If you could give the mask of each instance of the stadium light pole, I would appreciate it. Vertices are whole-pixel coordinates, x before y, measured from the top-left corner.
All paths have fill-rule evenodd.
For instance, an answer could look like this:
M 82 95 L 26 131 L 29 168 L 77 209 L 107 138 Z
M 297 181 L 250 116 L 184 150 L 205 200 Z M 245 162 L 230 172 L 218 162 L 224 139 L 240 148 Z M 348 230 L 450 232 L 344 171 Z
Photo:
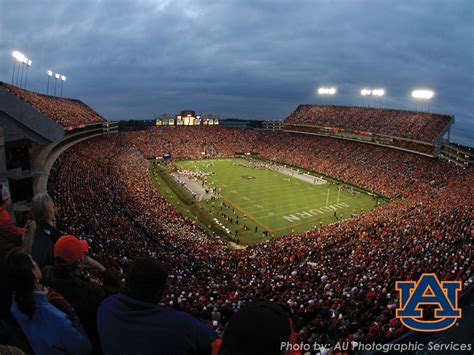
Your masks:
M 375 97 L 379 97 L 379 109 L 381 106 L 381 99 L 385 94 L 385 90 L 383 89 L 362 89 L 360 92 L 363 97 L 369 96 L 368 97 L 369 102 L 368 107 L 370 107 L 370 97 L 373 96 L 374 96 L 374 107 L 375 105 Z
M 23 82 L 24 67 L 28 60 L 28 58 L 24 57 L 22 62 L 21 63 L 21 73 L 20 84 L 20 88 L 22 88 Z
M 372 91 L 372 95 L 374 96 L 378 96 L 379 98 L 379 108 L 381 108 L 381 102 L 382 98 L 385 94 L 385 90 L 383 89 L 373 89 Z
M 370 96 L 372 92 L 370 89 L 362 89 L 360 92 L 363 98 L 363 106 L 365 106 L 365 97 L 369 96 L 368 97 L 368 105 L 366 106 L 370 107 Z
M 48 70 L 47 73 L 47 78 L 48 76 L 47 83 L 47 95 L 49 95 L 49 81 L 51 76 L 52 78 L 53 72 L 50 70 Z
M 61 76 L 61 98 L 63 95 L 63 84 L 65 80 L 66 82 L 66 76 L 62 75 Z
M 322 87 L 318 88 L 318 94 L 324 97 L 327 96 L 331 97 L 330 98 L 331 103 L 332 105 L 332 99 L 334 95 L 335 95 L 337 91 L 336 88 L 332 87 L 332 88 L 331 88 Z
M 12 52 L 13 62 L 13 68 L 11 84 L 13 85 L 14 83 L 14 77 L 16 68 L 16 64 L 18 60 L 17 57 L 19 52 L 18 51 L 14 51 Z
M 12 52 L 12 54 L 13 58 L 18 62 L 19 62 L 17 70 L 17 75 L 15 85 L 18 86 L 19 72 L 21 64 L 24 60 L 25 58 L 24 54 L 16 50 Z M 13 86 L 15 67 L 14 69 L 14 70 L 12 78 L 12 84 Z
M 54 96 L 56 96 L 56 93 L 57 81 L 60 77 L 60 74 L 56 73 L 55 72 L 54 78 L 55 76 L 55 83 L 54 92 Z
M 26 66 L 26 71 L 25 80 L 24 87 L 26 90 L 27 86 L 27 79 L 29 67 L 32 65 L 32 62 L 29 58 L 25 64 Z
M 429 100 L 431 100 L 432 99 L 434 95 L 434 91 L 426 89 L 420 89 L 412 91 L 412 97 L 416 100 L 420 100 L 421 104 L 421 110 L 423 110 L 423 101 L 426 101 L 427 103 L 427 109 L 429 112 Z

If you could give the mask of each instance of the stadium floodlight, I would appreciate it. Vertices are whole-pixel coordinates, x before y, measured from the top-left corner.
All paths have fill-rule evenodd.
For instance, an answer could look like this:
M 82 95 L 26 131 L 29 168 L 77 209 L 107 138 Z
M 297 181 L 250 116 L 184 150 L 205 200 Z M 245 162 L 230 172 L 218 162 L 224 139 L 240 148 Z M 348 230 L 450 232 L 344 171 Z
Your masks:
M 12 52 L 12 55 L 17 61 L 22 62 L 23 62 L 25 58 L 24 54 L 20 52 L 15 50 L 15 51 Z
M 424 89 L 420 90 L 416 90 L 412 91 L 412 97 L 416 99 L 423 99 L 427 100 L 431 99 L 434 95 L 434 92 L 431 90 L 427 90 Z
M 318 94 L 324 96 L 329 96 L 331 99 L 331 105 L 332 103 L 332 98 L 336 93 L 336 88 L 332 87 L 333 88 L 320 87 L 318 90 Z
M 49 83 L 50 77 L 54 76 L 53 75 L 53 72 L 51 70 L 47 70 L 47 95 L 49 95 Z
M 372 91 L 368 89 L 362 89 L 361 91 L 361 95 L 364 96 L 371 95 L 371 93 Z
M 375 89 L 373 90 L 372 91 L 372 95 L 377 96 L 384 96 L 385 92 L 383 89 Z
M 55 81 L 54 92 L 54 96 L 56 96 L 57 81 L 60 77 L 60 74 L 56 73 L 54 75 Z
M 419 89 L 421 90 L 416 90 L 412 91 L 412 97 L 418 100 L 426 101 L 427 102 L 427 106 L 426 108 L 429 112 L 429 100 L 433 98 L 434 94 L 434 91 L 425 89 Z M 423 110 L 423 104 L 421 104 L 421 110 Z M 416 110 L 418 111 L 418 109 L 416 106 Z
M 12 78 L 12 85 L 13 85 L 15 73 L 16 62 L 20 62 L 19 63 L 17 70 L 17 73 L 15 85 L 19 86 L 18 85 L 18 82 L 20 74 L 20 65 L 23 64 L 24 64 L 25 58 L 26 58 L 24 54 L 16 50 L 12 52 L 12 56 L 15 60 L 14 61 L 13 71 Z
M 29 68 L 32 64 L 32 60 L 27 58 L 26 59 L 25 63 L 26 69 L 26 71 L 25 80 L 24 86 L 25 90 L 27 88 L 27 84 L 28 70 Z
M 334 88 L 328 88 L 322 87 L 318 89 L 318 94 L 323 95 L 334 95 L 336 93 L 336 89 Z
M 28 71 L 28 64 L 30 61 L 31 60 L 22 54 L 23 53 L 18 52 L 18 54 L 16 54 L 16 56 L 21 65 L 21 72 L 20 87 L 23 87 L 23 77 L 25 70 L 25 65 L 26 67 L 26 71 Z M 25 86 L 26 84 L 26 77 L 25 79 Z
M 61 76 L 61 80 L 64 81 L 66 80 L 66 76 L 62 75 Z

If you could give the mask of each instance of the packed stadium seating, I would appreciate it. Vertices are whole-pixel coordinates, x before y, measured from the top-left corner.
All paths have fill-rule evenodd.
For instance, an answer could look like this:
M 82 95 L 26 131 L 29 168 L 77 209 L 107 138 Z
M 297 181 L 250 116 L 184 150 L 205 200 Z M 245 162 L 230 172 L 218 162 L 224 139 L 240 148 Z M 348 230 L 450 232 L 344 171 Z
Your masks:
M 159 258 L 170 271 L 169 283 L 165 296 L 166 303 L 203 319 L 220 332 L 230 317 L 247 301 L 264 298 L 285 304 L 291 309 L 293 321 L 300 340 L 306 343 L 334 344 L 341 340 L 389 342 L 407 331 L 394 316 L 399 301 L 394 281 L 416 279 L 422 272 L 435 272 L 443 280 L 461 280 L 465 289 L 473 283 L 471 218 L 473 211 L 474 174 L 471 170 L 461 170 L 436 160 L 392 149 L 330 138 L 286 133 L 231 129 L 219 127 L 169 127 L 110 135 L 79 144 L 64 152 L 53 168 L 48 188 L 59 209 L 61 229 L 87 239 L 94 257 L 123 276 L 133 258 L 144 254 Z M 202 152 L 218 157 L 233 156 L 237 152 L 254 152 L 270 159 L 315 170 L 359 185 L 392 198 L 391 203 L 336 224 L 262 243 L 244 250 L 234 250 L 227 247 L 219 237 L 206 234 L 192 221 L 186 219 L 158 193 L 149 177 L 149 162 L 143 158 L 171 153 L 174 158 L 198 158 Z M 413 123 L 411 130 L 400 125 L 404 118 L 397 118 L 393 127 L 383 131 L 394 133 L 398 127 L 403 134 L 431 141 L 438 130 Z M 368 116 L 358 124 L 360 128 L 374 117 Z M 208 310 L 217 310 L 218 316 L 212 318 Z
M 17 87 L 0 81 L 0 85 L 16 95 L 26 102 L 32 105 L 35 109 L 39 111 L 47 117 L 65 127 L 77 126 L 87 124 L 100 123 L 105 122 L 105 119 L 96 112 L 79 100 L 62 98 L 46 95 L 22 89 Z
M 348 131 L 365 132 L 405 138 L 420 141 L 432 143 L 443 131 L 451 120 L 451 116 L 424 112 L 418 112 L 389 109 L 341 106 L 300 105 L 289 116 L 284 122 L 284 124 L 299 124 L 326 127 L 338 128 Z

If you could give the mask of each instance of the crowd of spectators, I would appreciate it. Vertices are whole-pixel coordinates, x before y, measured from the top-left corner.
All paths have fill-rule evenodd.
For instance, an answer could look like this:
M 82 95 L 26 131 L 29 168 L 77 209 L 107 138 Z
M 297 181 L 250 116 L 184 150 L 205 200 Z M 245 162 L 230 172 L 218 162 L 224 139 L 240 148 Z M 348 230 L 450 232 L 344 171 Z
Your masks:
M 300 105 L 287 117 L 283 124 L 299 124 L 342 129 L 346 131 L 378 134 L 399 137 L 432 143 L 443 131 L 451 120 L 450 116 L 446 115 L 424 112 L 407 111 L 392 109 L 340 106 Z
M 400 302 L 394 285 L 396 280 L 415 280 L 424 272 L 434 272 L 442 280 L 462 280 L 464 290 L 472 285 L 472 223 L 474 182 L 472 170 L 461 170 L 437 160 L 387 148 L 324 137 L 298 135 L 287 133 L 229 129 L 221 127 L 167 127 L 95 138 L 76 146 L 63 153 L 53 168 L 49 183 L 50 193 L 59 210 L 58 228 L 88 240 L 91 255 L 124 279 L 131 262 L 140 255 L 159 259 L 169 272 L 168 282 L 163 297 L 165 304 L 188 312 L 205 321 L 220 335 L 232 315 L 249 302 L 262 298 L 285 305 L 289 309 L 298 340 L 310 344 L 332 344 L 345 340 L 389 342 L 407 331 L 395 317 L 395 309 Z M 173 158 L 200 158 L 203 152 L 208 156 L 232 156 L 239 152 L 253 152 L 281 163 L 299 166 L 346 180 L 392 198 L 392 202 L 339 223 L 261 243 L 242 251 L 229 248 L 218 236 L 206 234 L 194 221 L 185 218 L 156 190 L 149 176 L 149 162 L 145 158 L 170 153 Z
M 105 119 L 81 101 L 74 99 L 69 99 L 46 95 L 30 91 L 2 82 L 0 82 L 0 85 L 20 98 L 24 101 L 30 104 L 37 110 L 50 119 L 65 127 L 78 126 L 84 124 L 100 123 L 105 122 Z
M 433 156 L 434 154 L 435 148 L 434 144 L 424 142 L 401 139 L 398 137 L 383 137 L 375 135 L 351 133 L 345 132 L 341 133 L 338 128 L 335 132 L 334 129 L 327 129 L 322 127 L 312 126 L 305 126 L 290 124 L 286 124 L 284 130 L 290 132 L 306 133 L 316 135 L 332 137 L 343 139 L 355 140 L 363 142 L 372 143 L 380 145 L 385 145 L 389 147 L 393 147 L 421 153 Z

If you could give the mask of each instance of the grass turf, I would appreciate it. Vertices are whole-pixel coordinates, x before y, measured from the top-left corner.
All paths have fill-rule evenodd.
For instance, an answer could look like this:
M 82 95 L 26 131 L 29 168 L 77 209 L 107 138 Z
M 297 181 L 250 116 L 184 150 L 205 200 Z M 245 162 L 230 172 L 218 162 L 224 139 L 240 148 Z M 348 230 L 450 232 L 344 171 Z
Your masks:
M 213 229 L 209 224 L 212 219 L 216 218 L 231 231 L 231 236 L 239 240 L 240 244 L 252 245 L 267 239 L 284 235 L 294 232 L 299 232 L 322 225 L 336 222 L 343 219 L 350 218 L 353 213 L 359 213 L 376 207 L 376 201 L 373 196 L 364 193 L 352 191 L 344 185 L 337 185 L 329 182 L 322 185 L 316 185 L 276 171 L 239 165 L 240 162 L 253 165 L 246 160 L 237 159 L 227 159 L 180 161 L 176 165 L 180 168 L 204 172 L 212 172 L 214 175 L 206 177 L 206 185 L 219 188 L 220 198 L 214 201 L 205 201 L 197 203 L 190 208 L 179 201 L 176 195 L 162 184 L 157 184 L 157 188 L 165 192 L 165 196 L 190 218 L 195 219 L 197 214 L 201 216 L 198 220 L 202 219 L 203 212 L 208 214 L 210 218 L 205 221 L 207 229 Z M 268 236 L 263 235 L 264 230 L 268 231 Z M 243 225 L 248 226 L 248 230 L 244 230 Z M 337 217 L 333 216 L 336 210 Z

